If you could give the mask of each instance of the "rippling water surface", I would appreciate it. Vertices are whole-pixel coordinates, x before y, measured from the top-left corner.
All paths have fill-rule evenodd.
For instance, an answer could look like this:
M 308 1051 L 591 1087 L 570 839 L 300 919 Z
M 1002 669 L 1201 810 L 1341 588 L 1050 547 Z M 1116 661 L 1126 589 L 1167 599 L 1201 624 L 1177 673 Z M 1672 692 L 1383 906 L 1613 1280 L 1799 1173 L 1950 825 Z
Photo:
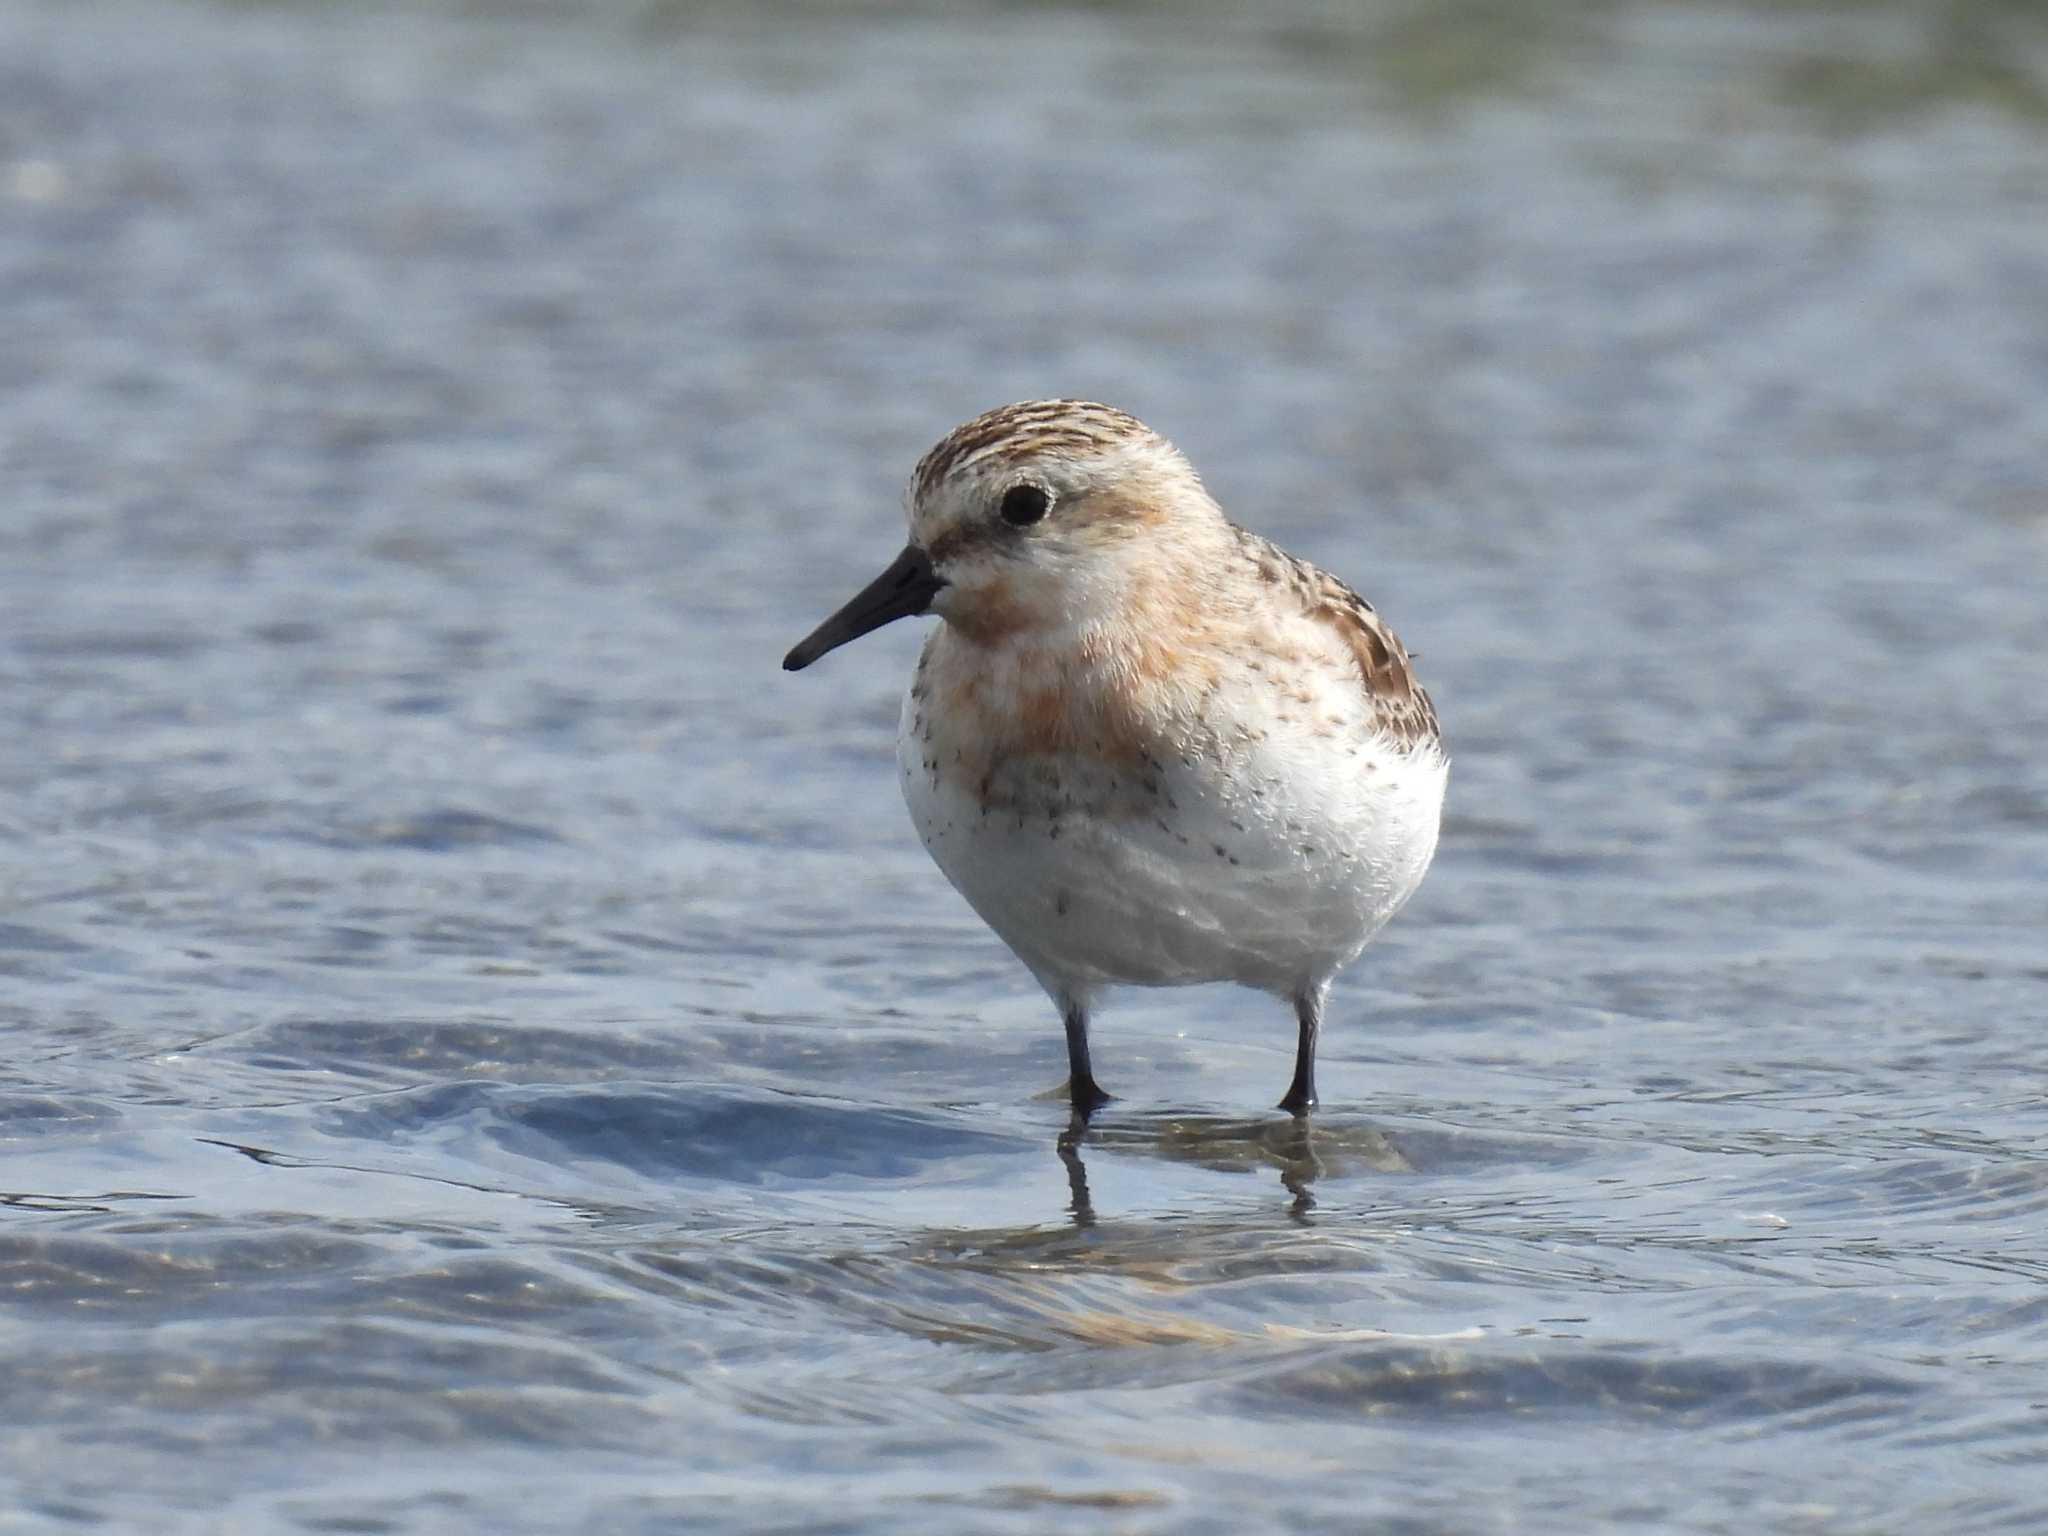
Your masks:
M 2038 1531 L 2048 1516 L 2048 877 L 2048 35 L 2032 6 L 1652 4 L 876 13 L 707 7 L 106 5 L 0 0 L 0 973 L 0 1526 L 206 1530 Z M 785 679 L 781 651 L 895 550 L 900 478 L 941 430 L 990 403 L 1058 391 L 1115 400 L 1179 439 L 1233 513 L 1361 585 L 1422 655 L 1456 758 L 1441 858 L 1420 897 L 1337 990 L 1314 1126 L 1276 1115 L 1292 1031 L 1272 1001 L 1228 990 L 1130 995 L 1099 1020 L 1098 1070 L 1122 1099 L 1068 1144 L 1051 1009 L 924 859 L 895 795 L 891 737 L 914 625 Z

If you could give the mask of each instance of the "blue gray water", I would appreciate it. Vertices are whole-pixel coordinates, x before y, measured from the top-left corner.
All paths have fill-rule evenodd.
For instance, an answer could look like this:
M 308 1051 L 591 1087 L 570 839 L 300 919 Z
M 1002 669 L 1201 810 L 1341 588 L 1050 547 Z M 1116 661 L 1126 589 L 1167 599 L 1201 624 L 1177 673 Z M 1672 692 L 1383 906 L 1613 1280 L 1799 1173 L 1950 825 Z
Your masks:
M 2024 1532 L 2048 1518 L 2048 35 L 2031 5 L 1483 4 L 869 12 L 646 5 L 0 4 L 0 1509 L 5 1530 Z M 1229 990 L 1129 995 L 1099 1019 L 1097 1068 L 1121 1099 L 1065 1158 L 1051 1009 L 927 863 L 895 795 L 892 724 L 918 634 L 904 624 L 790 679 L 781 652 L 895 551 L 901 478 L 938 433 L 982 406 L 1053 391 L 1111 399 L 1176 437 L 1235 515 L 1359 584 L 1420 654 L 1456 759 L 1441 856 L 1422 893 L 1337 990 L 1309 1137 L 1276 1113 L 1292 1032 L 1273 1001 Z

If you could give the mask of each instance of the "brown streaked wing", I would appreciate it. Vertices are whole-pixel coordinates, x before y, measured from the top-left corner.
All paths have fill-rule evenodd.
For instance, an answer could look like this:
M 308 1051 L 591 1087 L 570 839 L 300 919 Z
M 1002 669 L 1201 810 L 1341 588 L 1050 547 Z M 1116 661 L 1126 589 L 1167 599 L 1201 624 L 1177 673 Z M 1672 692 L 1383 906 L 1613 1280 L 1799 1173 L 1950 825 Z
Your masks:
M 1365 599 L 1337 578 L 1245 529 L 1235 530 L 1246 555 L 1265 580 L 1293 592 L 1310 616 L 1333 627 L 1357 659 L 1363 685 L 1380 727 L 1405 748 L 1440 743 L 1440 729 L 1433 703 L 1414 675 L 1410 656 L 1396 635 Z

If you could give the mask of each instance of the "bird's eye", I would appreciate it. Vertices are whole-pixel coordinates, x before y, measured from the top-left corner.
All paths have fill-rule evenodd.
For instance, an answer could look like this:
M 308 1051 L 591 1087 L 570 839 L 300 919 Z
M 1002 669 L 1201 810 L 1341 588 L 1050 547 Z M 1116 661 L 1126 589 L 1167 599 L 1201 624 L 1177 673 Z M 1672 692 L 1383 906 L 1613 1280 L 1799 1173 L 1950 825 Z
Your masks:
M 1012 486 L 1003 496 L 999 509 L 1002 519 L 1012 526 L 1022 528 L 1036 523 L 1046 517 L 1050 504 L 1050 497 L 1044 489 L 1036 485 L 1025 483 Z

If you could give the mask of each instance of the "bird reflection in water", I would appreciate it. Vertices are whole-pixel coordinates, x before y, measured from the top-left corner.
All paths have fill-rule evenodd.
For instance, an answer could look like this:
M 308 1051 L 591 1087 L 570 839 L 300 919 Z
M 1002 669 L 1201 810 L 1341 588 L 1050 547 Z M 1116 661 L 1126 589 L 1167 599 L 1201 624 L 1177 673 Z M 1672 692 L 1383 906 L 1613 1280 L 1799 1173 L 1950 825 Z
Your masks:
M 1083 1147 L 1162 1158 L 1228 1172 L 1253 1172 L 1263 1168 L 1277 1169 L 1282 1188 L 1290 1198 L 1289 1215 L 1304 1225 L 1312 1225 L 1316 1202 L 1311 1187 L 1336 1166 L 1387 1173 L 1413 1171 L 1407 1160 L 1379 1129 L 1366 1124 L 1331 1124 L 1305 1117 L 1242 1119 L 1198 1115 L 1141 1117 L 1112 1125 L 1076 1112 L 1056 1141 L 1056 1151 L 1067 1173 L 1070 1195 L 1069 1213 L 1075 1227 L 1088 1228 L 1096 1222 Z

